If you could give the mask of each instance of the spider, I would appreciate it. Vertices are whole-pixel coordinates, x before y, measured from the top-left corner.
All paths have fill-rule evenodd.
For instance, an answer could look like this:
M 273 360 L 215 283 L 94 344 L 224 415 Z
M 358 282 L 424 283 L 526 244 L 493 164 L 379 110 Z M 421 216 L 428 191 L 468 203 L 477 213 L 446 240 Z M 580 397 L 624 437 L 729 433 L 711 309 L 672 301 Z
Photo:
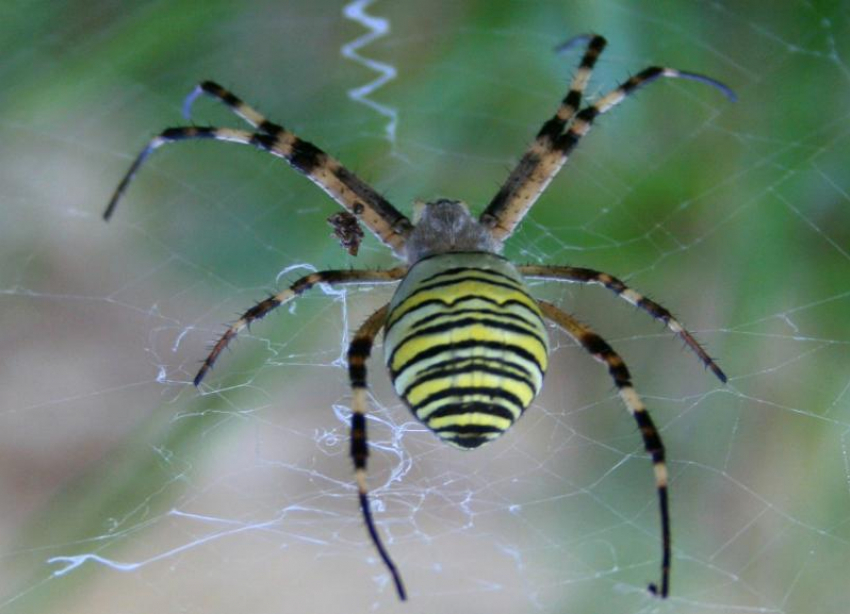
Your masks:
M 376 529 L 370 509 L 366 477 L 368 448 L 366 431 L 367 385 L 366 363 L 376 337 L 383 329 L 385 361 L 395 389 L 417 418 L 447 444 L 469 451 L 499 437 L 518 419 L 540 391 L 548 362 L 549 344 L 545 320 L 554 323 L 608 369 L 623 403 L 638 425 L 646 452 L 652 461 L 660 515 L 662 550 L 659 582 L 648 585 L 650 593 L 665 598 L 669 592 L 671 541 L 665 450 L 659 432 L 634 387 L 624 361 L 601 336 L 552 303 L 532 298 L 525 280 L 534 279 L 601 285 L 660 321 L 676 334 L 723 383 L 727 376 L 670 311 L 605 272 L 570 266 L 515 265 L 500 255 L 502 247 L 600 115 L 606 113 L 639 88 L 662 77 L 694 80 L 715 87 L 732 101 L 735 94 L 724 84 L 703 75 L 655 66 L 644 69 L 592 103 L 582 107 L 583 93 L 606 40 L 600 35 L 578 35 L 559 47 L 560 51 L 584 44 L 584 54 L 567 92 L 553 117 L 546 121 L 497 194 L 476 220 L 461 200 L 437 199 L 418 207 L 413 221 L 330 155 L 281 126 L 271 122 L 226 89 L 208 80 L 198 85 L 185 101 L 184 114 L 188 117 L 193 100 L 204 94 L 216 99 L 249 124 L 253 130 L 189 126 L 168 128 L 152 139 L 139 154 L 116 189 L 103 216 L 108 221 L 142 163 L 161 145 L 185 140 L 210 139 L 250 145 L 282 159 L 313 182 L 346 210 L 346 218 L 333 223 L 344 242 L 360 243 L 350 223 L 358 219 L 405 264 L 384 270 L 328 270 L 311 273 L 247 310 L 216 342 L 193 381 L 198 387 L 224 349 L 242 329 L 318 284 L 351 285 L 379 282 L 400 282 L 391 301 L 372 314 L 355 333 L 348 349 L 348 370 L 352 394 L 350 448 L 362 516 L 370 538 L 393 580 L 400 600 L 406 600 L 405 586 Z

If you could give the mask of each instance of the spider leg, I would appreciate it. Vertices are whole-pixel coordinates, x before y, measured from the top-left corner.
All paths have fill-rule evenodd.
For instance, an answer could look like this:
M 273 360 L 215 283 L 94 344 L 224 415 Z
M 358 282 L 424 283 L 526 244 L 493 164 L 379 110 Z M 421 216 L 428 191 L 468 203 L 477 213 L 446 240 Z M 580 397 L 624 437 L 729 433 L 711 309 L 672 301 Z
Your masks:
M 202 95 L 207 95 L 217 100 L 226 106 L 236 115 L 261 132 L 268 134 L 276 134 L 282 131 L 282 127 L 268 120 L 260 113 L 224 87 L 212 81 L 207 80 L 199 83 L 185 99 L 182 111 L 184 116 L 187 120 L 191 119 L 191 111 L 193 103 Z
M 669 68 L 655 66 L 644 69 L 595 102 L 576 113 L 575 109 L 595 61 L 605 45 L 605 39 L 600 36 L 592 36 L 571 87 L 555 116 L 543 125 L 534 142 L 522 157 L 501 188 L 480 217 L 480 222 L 490 228 L 494 239 L 501 242 L 507 239 L 562 167 L 583 136 L 589 131 L 596 117 L 609 111 L 638 89 L 660 78 L 677 78 L 697 81 L 715 87 L 733 101 L 735 96 L 731 89 L 718 81 L 702 75 Z M 570 118 L 572 120 L 564 133 L 560 133 Z
M 537 301 L 543 314 L 566 332 L 598 361 L 606 365 L 624 404 L 635 420 L 641 433 L 645 449 L 652 459 L 660 510 L 662 545 L 661 579 L 660 586 L 653 583 L 648 586 L 650 593 L 666 598 L 669 591 L 669 579 L 671 559 L 671 540 L 668 495 L 668 474 L 665 458 L 665 450 L 660 436 L 644 404 L 632 385 L 629 372 L 622 358 L 594 331 L 554 305 L 544 301 Z
M 154 151 L 165 144 L 186 140 L 211 139 L 253 146 L 283 159 L 291 166 L 303 174 L 339 204 L 354 215 L 368 227 L 379 240 L 392 249 L 397 256 L 403 257 L 405 240 L 412 229 L 412 223 L 388 201 L 338 161 L 320 149 L 278 125 L 265 121 L 258 126 L 258 132 L 227 128 L 205 127 L 179 127 L 169 128 L 153 138 L 139 154 L 114 192 L 104 214 L 104 219 L 109 220 L 121 198 L 140 167 Z
M 584 54 L 566 95 L 561 102 L 554 116 L 543 124 L 533 143 L 524 154 L 499 191 L 479 219 L 481 223 L 490 228 L 494 238 L 500 241 L 506 240 L 555 175 L 562 164 L 553 167 L 557 162 L 554 150 L 554 142 L 562 134 L 567 122 L 573 118 L 581 105 L 583 94 L 597 60 L 608 42 L 601 36 L 595 35 L 590 37 Z M 562 52 L 585 40 L 588 36 L 578 36 L 559 46 L 558 51 Z
M 349 376 L 353 395 L 351 425 L 351 455 L 354 466 L 360 506 L 367 529 L 372 541 L 382 560 L 392 576 L 400 600 L 406 600 L 406 592 L 399 572 L 391 559 L 380 538 L 373 521 L 368 495 L 366 476 L 368 451 L 365 414 L 367 407 L 367 380 L 366 363 L 371 353 L 371 349 L 376 336 L 385 323 L 389 307 L 388 303 L 371 315 L 355 334 L 348 351 Z
M 678 335 L 712 373 L 723 383 L 727 383 L 727 376 L 694 338 L 690 332 L 674 317 L 668 309 L 630 288 L 619 279 L 606 273 L 586 268 L 563 266 L 546 266 L 528 265 L 516 267 L 521 273 L 528 278 L 590 284 L 601 285 L 612 291 L 626 301 L 648 313 L 665 324 L 669 330 Z
M 334 285 L 351 284 L 360 284 L 374 282 L 390 282 L 400 280 L 405 274 L 408 267 L 397 267 L 392 269 L 379 271 L 351 270 L 329 270 L 312 273 L 299 279 L 286 289 L 258 303 L 243 314 L 235 323 L 230 326 L 213 347 L 194 379 L 194 386 L 199 386 L 205 376 L 215 363 L 220 354 L 237 335 L 241 331 L 255 321 L 264 317 L 273 310 L 305 292 L 317 284 L 325 283 Z

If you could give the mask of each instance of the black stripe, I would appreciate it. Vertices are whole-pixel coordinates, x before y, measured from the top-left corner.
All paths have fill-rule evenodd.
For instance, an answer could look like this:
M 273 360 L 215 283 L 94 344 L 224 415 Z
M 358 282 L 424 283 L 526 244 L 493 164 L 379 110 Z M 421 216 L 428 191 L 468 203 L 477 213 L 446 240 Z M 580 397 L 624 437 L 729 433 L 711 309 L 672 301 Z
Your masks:
M 557 138 L 562 132 L 565 125 L 565 121 L 556 116 L 554 116 L 543 124 L 536 136 L 537 139 L 544 139 L 548 141 L 547 146 L 552 143 L 554 143 Z
M 257 126 L 257 129 L 270 135 L 276 138 L 282 133 L 285 132 L 284 128 L 280 125 L 265 119 Z
M 420 373 L 419 377 L 423 377 L 432 372 L 447 368 L 446 364 L 455 366 L 453 368 L 464 368 L 468 365 L 478 366 L 482 368 L 491 368 L 502 367 L 502 370 L 510 371 L 512 369 L 515 371 L 519 371 L 524 375 L 518 375 L 518 377 L 526 377 L 527 381 L 531 381 L 532 375 L 530 371 L 520 364 L 514 363 L 500 358 L 480 356 L 469 356 L 465 357 L 460 357 L 448 363 L 439 363 L 425 369 Z
M 604 49 L 607 43 L 606 39 L 600 35 L 595 35 L 588 44 L 588 48 L 580 64 L 581 67 L 590 69 L 594 66 L 599 56 Z
M 288 158 L 289 161 L 292 165 L 306 174 L 312 174 L 314 170 L 322 165 L 326 159 L 326 154 L 320 149 L 311 143 L 296 137 L 292 145 L 292 152 Z
M 629 95 L 637 88 L 647 84 L 661 76 L 663 72 L 663 68 L 655 66 L 645 69 L 625 82 L 621 87 L 622 90 L 625 95 Z
M 643 309 L 656 318 L 661 320 L 667 323 L 672 317 L 672 313 L 668 310 L 657 303 L 646 297 L 642 296 L 637 303 L 637 306 Z
M 583 121 L 590 125 L 592 124 L 595 119 L 599 114 L 599 109 L 595 106 L 591 106 L 586 108 L 579 112 L 576 116 L 576 121 Z
M 474 449 L 492 440 L 491 439 L 483 436 L 478 436 L 474 437 L 443 437 L 444 441 L 450 442 L 459 447 L 466 449 Z
M 470 424 L 468 425 L 449 425 L 432 430 L 437 433 L 448 431 L 455 431 L 459 433 L 470 434 L 477 434 L 496 433 L 500 434 L 504 432 L 504 430 L 491 425 L 486 425 Z
M 262 318 L 269 312 L 280 305 L 280 301 L 275 297 L 269 297 L 249 309 L 243 314 L 242 319 L 250 321 Z
M 352 415 L 351 428 L 351 446 L 350 453 L 354 462 L 355 468 L 360 469 L 365 468 L 368 454 L 368 449 L 366 441 L 366 423 L 364 414 L 354 412 Z
M 588 333 L 579 340 L 583 347 L 590 353 L 603 359 L 609 367 L 609 372 L 615 381 L 616 386 L 621 389 L 625 387 L 631 386 L 631 379 L 629 371 L 621 359 L 614 363 L 611 359 L 616 359 L 617 355 L 608 343 L 595 333 Z
M 561 136 L 554 146 L 561 151 L 562 155 L 568 155 L 575 147 L 582 137 L 578 134 L 570 130 Z
M 583 136 L 574 130 L 575 124 L 570 129 L 559 138 L 555 144 L 555 148 L 560 150 L 563 156 L 567 156 Z M 588 130 L 591 127 L 595 119 L 599 114 L 599 109 L 595 106 L 591 106 L 583 109 L 575 116 L 575 122 L 586 122 Z
M 665 459 L 665 453 L 664 448 L 657 430 L 648 412 L 644 410 L 634 412 L 634 417 L 641 431 L 646 451 L 651 455 L 654 464 L 663 463 Z
M 353 388 L 363 388 L 367 387 L 366 376 L 367 378 L 366 361 L 370 356 L 372 345 L 372 340 L 367 338 L 356 338 L 351 342 L 348 352 L 348 367 L 350 383 Z
M 452 388 L 434 393 L 412 408 L 418 414 L 419 410 L 426 408 L 432 402 L 456 396 L 461 397 L 457 402 L 447 404 L 430 413 L 423 419 L 426 424 L 433 419 L 475 413 L 479 413 L 506 419 L 513 423 L 515 415 L 508 409 L 498 404 L 478 401 L 463 401 L 462 397 L 466 395 L 488 395 L 494 398 L 500 398 L 514 405 L 521 414 L 525 407 L 516 396 L 506 391 L 496 388 L 487 388 L 466 387 L 462 388 Z
M 223 87 L 216 83 L 212 81 L 206 80 L 201 83 L 201 89 L 206 92 L 215 96 L 219 96 L 226 91 Z
M 545 326 L 543 318 L 526 304 L 521 301 L 514 299 L 509 299 L 503 302 L 481 295 L 467 295 L 453 301 L 448 301 L 438 298 L 426 300 L 411 308 L 405 311 L 394 320 L 389 323 L 385 330 L 385 335 L 399 322 L 408 316 L 424 308 L 439 304 L 451 307 L 461 303 L 478 300 L 499 307 L 514 305 L 519 306 L 532 315 Z M 406 299 L 397 306 L 396 310 L 404 306 Z M 392 319 L 395 311 L 389 315 L 388 321 Z
M 563 100 L 562 104 L 566 106 L 570 107 L 574 110 L 577 110 L 581 102 L 581 90 L 570 90 Z
M 250 144 L 267 151 L 271 151 L 277 145 L 278 141 L 276 137 L 269 134 L 261 133 L 256 133 L 251 136 Z
M 419 283 L 426 283 L 443 276 L 452 275 L 463 272 L 478 272 L 488 274 L 506 279 L 514 283 L 520 283 L 517 279 L 501 272 L 495 270 L 477 266 L 470 266 L 468 267 L 455 267 L 442 270 L 426 278 L 422 279 Z
M 603 339 L 598 335 L 594 333 L 589 333 L 580 339 L 582 345 L 592 354 L 600 356 L 609 355 L 612 351 L 611 346 Z
M 420 362 L 437 356 L 442 353 L 452 351 L 461 351 L 466 349 L 481 348 L 490 349 L 514 354 L 534 364 L 542 378 L 544 372 L 540 364 L 534 356 L 521 347 L 503 343 L 475 340 L 435 345 L 418 353 L 396 371 L 390 367 L 390 376 L 393 381 L 408 368 Z M 387 360 L 388 365 L 392 364 L 392 360 Z
M 616 385 L 620 388 L 631 386 L 631 382 L 630 373 L 625 365 L 621 360 L 620 364 L 614 364 L 608 363 L 609 367 L 609 372 L 614 380 Z
M 291 146 L 291 151 L 289 155 L 284 156 L 291 166 L 297 170 L 307 175 L 312 174 L 316 168 L 322 165 L 326 159 L 326 154 L 321 150 L 312 144 L 308 142 L 296 137 Z M 250 144 L 270 152 L 279 145 L 278 139 L 275 133 L 256 133 L 251 136 Z
M 458 366 L 452 362 L 447 365 L 439 365 L 439 368 L 428 370 L 424 373 L 420 374 L 412 383 L 407 386 L 400 396 L 406 400 L 416 387 L 433 380 L 479 372 L 510 379 L 521 383 L 529 387 L 532 392 L 536 392 L 533 382 L 528 378 L 511 371 L 500 369 L 487 365 L 470 362 L 464 365 Z M 527 372 L 524 368 L 517 366 L 521 369 Z
M 351 279 L 352 270 L 327 270 L 308 274 L 293 283 L 290 288 L 296 295 L 300 295 L 317 284 L 333 284 L 348 281 Z
M 411 340 L 419 337 L 438 334 L 451 331 L 455 329 L 468 328 L 476 324 L 492 329 L 509 332 L 530 337 L 536 340 L 545 350 L 546 344 L 545 340 L 535 331 L 514 324 L 486 318 L 478 318 L 467 317 L 441 323 L 415 330 L 404 336 L 394 350 L 394 352 Z
M 457 321 L 443 323 L 421 329 L 404 336 L 393 350 L 387 362 L 391 365 L 399 350 L 412 340 L 423 337 L 447 332 L 473 324 L 480 324 L 490 328 L 513 333 L 529 337 L 537 341 L 545 352 L 547 344 L 539 335 L 524 328 L 512 324 L 483 319 L 464 318 Z M 501 342 L 500 347 L 512 348 L 520 347 L 513 343 Z M 452 347 L 459 345 L 453 342 Z M 476 342 L 481 343 L 480 341 L 472 340 Z
M 197 138 L 216 138 L 216 129 L 211 127 L 179 127 L 175 128 L 168 128 L 161 133 L 159 137 L 170 141 L 176 141 Z
M 367 372 L 365 364 L 357 364 L 349 363 L 349 377 L 351 388 L 367 388 L 366 376 L 367 378 Z
M 369 357 L 371 352 L 372 342 L 370 339 L 364 337 L 362 338 L 356 338 L 351 342 L 348 353 L 349 357 L 362 356 L 364 359 Z
M 418 328 L 441 318 L 450 318 L 456 316 L 470 314 L 476 314 L 488 316 L 492 316 L 496 318 L 503 318 L 519 322 L 534 327 L 534 323 L 519 315 L 509 312 L 503 312 L 494 310 L 478 308 L 468 308 L 470 309 L 449 310 L 441 311 L 422 318 L 410 325 L 411 330 Z
M 459 319 L 435 324 L 423 328 L 411 327 L 411 331 L 400 341 L 398 347 L 405 344 L 409 340 L 418 337 L 447 332 L 457 328 L 469 328 L 477 324 L 489 328 L 516 333 L 534 338 L 545 348 L 547 343 L 533 330 L 513 324 L 487 318 L 481 318 L 465 317 Z
M 567 121 L 570 118 L 563 119 L 556 114 L 552 118 L 545 122 L 535 137 L 538 139 L 546 139 L 548 142 L 544 145 L 548 148 L 551 148 L 563 131 Z M 570 116 L 577 111 L 581 103 L 581 98 L 582 94 L 580 90 L 571 89 L 564 98 L 561 104 L 571 110 Z
M 609 276 L 609 280 L 607 283 L 601 279 L 600 280 L 598 276 L 594 279 L 589 280 L 592 281 L 596 281 L 603 284 L 604 286 L 618 295 L 620 295 L 628 288 L 623 282 L 616 278 Z
M 415 296 L 420 293 L 435 289 L 448 287 L 454 285 L 458 285 L 465 282 L 472 281 L 497 287 L 501 287 L 520 292 L 526 296 L 527 294 L 522 286 L 517 282 L 513 280 L 511 284 L 489 279 L 472 276 L 461 277 L 440 281 L 436 281 L 429 284 L 417 285 L 416 289 L 405 298 L 406 300 Z

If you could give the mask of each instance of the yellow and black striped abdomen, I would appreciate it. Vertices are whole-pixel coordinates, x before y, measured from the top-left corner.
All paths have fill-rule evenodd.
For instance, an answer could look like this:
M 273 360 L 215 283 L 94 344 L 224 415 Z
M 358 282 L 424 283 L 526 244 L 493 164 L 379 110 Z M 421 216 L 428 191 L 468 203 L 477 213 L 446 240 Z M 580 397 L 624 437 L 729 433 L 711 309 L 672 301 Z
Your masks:
M 397 290 L 391 303 L 385 330 L 385 359 L 396 390 L 420 420 L 448 443 L 465 449 L 477 447 L 499 436 L 516 421 L 540 390 L 548 359 L 548 339 L 541 312 L 528 291 L 522 277 L 508 261 L 494 254 L 478 252 L 443 253 L 425 258 L 414 265 Z

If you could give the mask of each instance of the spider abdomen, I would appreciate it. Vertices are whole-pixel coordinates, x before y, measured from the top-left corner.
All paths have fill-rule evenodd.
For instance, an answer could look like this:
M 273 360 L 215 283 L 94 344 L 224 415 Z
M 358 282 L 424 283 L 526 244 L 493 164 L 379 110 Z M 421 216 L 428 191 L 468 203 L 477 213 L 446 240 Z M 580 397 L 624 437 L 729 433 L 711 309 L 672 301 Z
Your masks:
M 385 358 L 395 389 L 420 421 L 448 443 L 464 449 L 475 448 L 501 435 L 518 419 L 540 390 L 548 359 L 548 337 L 540 310 L 528 291 L 523 278 L 508 261 L 495 254 L 483 252 L 454 252 L 430 256 L 416 263 L 399 286 L 391 302 L 385 330 Z

